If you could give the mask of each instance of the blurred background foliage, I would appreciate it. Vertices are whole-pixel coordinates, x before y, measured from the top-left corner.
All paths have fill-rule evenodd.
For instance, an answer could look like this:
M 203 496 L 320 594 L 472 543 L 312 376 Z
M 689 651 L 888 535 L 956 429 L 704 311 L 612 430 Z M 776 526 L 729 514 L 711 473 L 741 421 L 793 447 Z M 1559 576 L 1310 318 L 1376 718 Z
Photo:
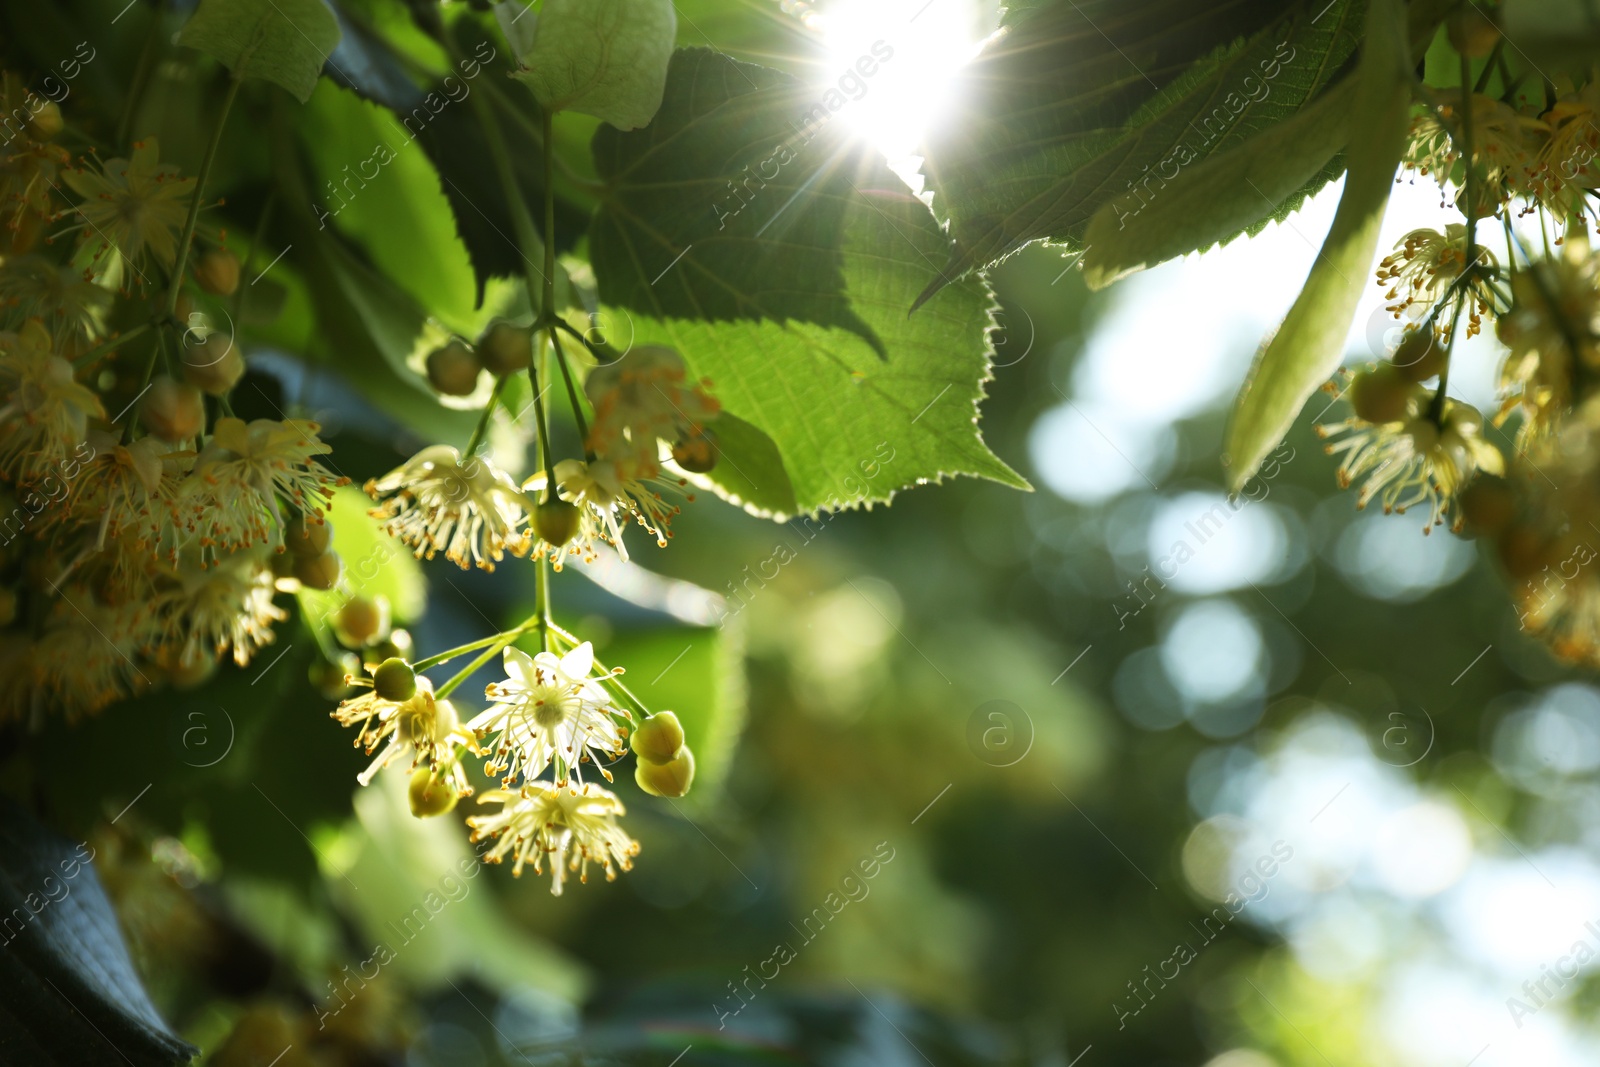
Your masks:
M 1600 693 L 1521 634 L 1489 555 L 1415 520 L 1356 513 L 1304 420 L 1241 507 L 1225 502 L 1218 463 L 1224 401 L 1305 272 L 1338 186 L 1260 237 L 1092 296 L 1059 254 L 1032 248 L 992 272 L 1002 308 L 996 374 L 982 411 L 988 444 L 1039 491 L 966 480 L 901 493 L 891 506 L 775 525 L 707 497 L 685 508 L 670 552 L 647 547 L 594 582 L 575 566 L 556 578 L 557 613 L 607 661 L 626 661 L 645 701 L 677 709 L 703 762 L 697 791 L 681 803 L 648 798 L 618 776 L 642 854 L 631 875 L 558 898 L 495 867 L 473 873 L 459 819 L 410 819 L 398 775 L 356 792 L 362 764 L 308 675 L 332 648 L 325 600 L 307 595 L 269 653 L 192 691 L 142 697 L 77 726 L 49 720 L 38 736 L 7 735 L 6 791 L 29 801 L 62 835 L 90 841 L 140 971 L 165 1017 L 216 1064 L 752 1063 L 1201 1065 L 1594 1063 L 1591 970 L 1519 1028 L 1505 1007 L 1600 920 Z M 286 262 L 248 300 L 264 337 L 236 403 L 242 416 L 304 410 L 324 425 L 336 468 L 359 484 L 414 452 L 420 431 L 465 440 L 471 414 L 444 410 L 416 384 L 421 302 L 442 325 L 470 334 L 519 297 L 498 279 L 477 308 L 472 262 L 448 217 L 440 176 L 471 177 L 446 150 L 410 156 L 323 230 L 311 201 L 279 202 L 259 246 L 248 224 L 266 208 L 255 177 L 281 165 L 291 140 L 319 181 L 332 180 L 387 120 L 327 77 L 291 130 L 275 104 L 231 126 L 218 169 L 232 243 L 257 271 L 288 242 L 336 242 L 314 277 Z M 353 490 L 336 505 L 337 546 L 369 595 L 383 593 L 421 651 L 450 646 L 521 620 L 534 593 L 531 567 L 463 574 L 442 561 L 417 565 L 373 531 Z M 800 4 L 684 0 L 679 41 L 817 78 L 838 66 Z M 191 63 L 160 60 L 143 106 L 167 156 L 193 168 L 214 100 Z M 19 68 L 108 21 L 118 4 L 0 7 L 6 62 Z M 111 111 L 159 13 L 138 4 L 74 90 Z M 344 3 L 430 70 L 444 61 L 396 3 Z M 977 36 L 997 13 L 939 0 L 936 31 Z M 557 140 L 581 171 L 594 120 L 563 116 Z M 1352 338 L 1352 360 L 1377 355 L 1386 323 L 1369 317 Z M 1391 229 L 1428 212 L 1433 191 L 1403 191 Z M 1162 583 L 1147 576 L 1183 540 L 1194 556 Z M 1492 353 L 1458 387 L 1488 389 Z M 563 210 L 594 206 L 572 187 Z

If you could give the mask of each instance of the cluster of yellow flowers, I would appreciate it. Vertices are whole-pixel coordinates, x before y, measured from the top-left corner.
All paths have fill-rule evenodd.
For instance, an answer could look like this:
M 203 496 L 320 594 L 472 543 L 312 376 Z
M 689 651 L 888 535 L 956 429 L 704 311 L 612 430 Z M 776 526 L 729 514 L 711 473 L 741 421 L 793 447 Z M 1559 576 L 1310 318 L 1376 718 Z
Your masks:
M 195 184 L 160 162 L 156 141 L 142 142 L 129 158 L 77 166 L 51 141 L 62 129 L 59 112 L 40 111 L 23 135 L 0 147 L 0 205 L 10 242 L 0 261 L 0 575 L 0 671 L 9 683 L 0 694 L 0 717 L 86 713 L 160 682 L 193 686 L 208 676 L 225 653 L 244 666 L 285 616 L 273 594 L 301 577 L 320 584 L 337 577 L 337 560 L 286 542 L 286 530 L 315 527 L 339 479 L 317 461 L 327 451 L 313 422 L 232 418 L 227 396 L 245 370 L 231 337 L 187 327 L 172 345 L 140 329 L 149 353 L 132 360 L 134 330 L 125 344 L 109 334 L 108 318 L 119 288 L 143 287 L 153 263 L 171 272 Z M 237 260 L 217 247 L 200 259 L 194 276 L 216 295 L 237 286 Z M 38 238 L 57 222 L 81 237 L 52 259 Z M 155 373 L 165 352 L 168 373 Z M 82 199 L 64 203 L 68 188 Z
M 329 450 L 313 421 L 236 418 L 231 397 L 247 368 L 233 338 L 197 309 L 195 287 L 212 298 L 238 293 L 240 263 L 201 221 L 201 184 L 163 161 L 155 138 L 135 143 L 127 157 L 75 159 L 55 142 L 66 126 L 49 104 L 0 148 L 0 602 L 0 718 L 90 712 L 156 684 L 200 685 L 227 655 L 244 667 L 287 617 L 275 594 L 337 587 L 343 571 L 325 514 L 343 478 L 323 464 Z M 498 320 L 472 345 L 458 338 L 426 357 L 427 377 L 443 395 L 473 396 L 484 370 L 497 382 L 466 449 L 436 443 L 366 487 L 383 528 L 420 556 L 491 570 L 508 555 L 538 560 L 542 608 L 523 626 L 426 659 L 414 659 L 409 635 L 389 629 L 385 602 L 352 597 L 333 623 L 334 635 L 356 653 L 331 651 L 312 678 L 330 700 L 361 687 L 331 712 L 372 760 L 356 778 L 362 786 L 395 763 L 411 772 L 410 806 L 417 817 L 444 814 L 473 792 L 463 760 L 474 755 L 498 785 L 479 800 L 500 810 L 466 820 L 487 861 L 551 870 L 554 893 L 595 864 L 610 878 L 629 868 L 639 846 L 616 823 L 624 804 L 585 771 L 611 782 L 610 766 L 632 751 L 638 785 L 653 796 L 683 797 L 694 781 L 694 755 L 673 712 L 649 712 L 590 647 L 551 621 L 543 565 L 594 559 L 602 542 L 626 558 L 623 530 L 634 521 L 664 547 L 677 507 L 662 496 L 715 466 L 717 402 L 672 348 L 641 346 L 622 354 L 591 343 L 555 316 L 548 291 L 535 329 Z M 478 451 L 511 375 L 539 376 L 533 340 L 542 331 L 565 379 L 583 455 L 556 459 L 535 382 L 540 471 L 520 484 Z M 487 710 L 466 720 L 449 698 L 458 683 L 497 654 L 507 676 L 487 689 Z M 575 336 L 596 362 L 584 382 L 590 425 L 557 329 Z M 437 687 L 421 670 L 487 647 L 468 668 Z M 513 644 L 536 627 L 542 647 L 532 656 Z M 0 76 L 0 104 L 22 91 L 16 79 Z
M 1549 84 L 1539 104 L 1514 104 L 1473 92 L 1466 107 L 1442 99 L 1416 123 L 1406 165 L 1436 176 L 1468 221 L 1407 234 L 1376 272 L 1395 317 L 1414 321 L 1388 360 L 1329 385 L 1350 403 L 1350 416 L 1317 428 L 1342 461 L 1337 474 L 1342 487 L 1361 480 L 1358 507 L 1378 498 L 1387 512 L 1426 505 L 1429 528 L 1449 520 L 1454 531 L 1491 539 L 1513 585 L 1512 595 L 1525 629 L 1544 638 L 1558 657 L 1600 666 L 1600 568 L 1588 567 L 1600 538 L 1600 261 L 1591 241 L 1600 176 L 1600 73 L 1581 85 Z M 1456 329 L 1464 316 L 1469 337 L 1488 319 L 1504 351 L 1498 381 L 1501 404 L 1490 424 L 1498 429 L 1515 420 L 1515 434 L 1505 433 L 1506 452 L 1487 440 L 1483 416 L 1445 393 Z M 1497 218 L 1505 243 L 1503 260 L 1481 246 L 1474 223 Z
M 664 468 L 663 448 L 681 470 L 701 474 L 714 468 L 716 451 L 714 432 L 706 425 L 721 411 L 706 382 L 689 382 L 681 356 L 669 347 L 640 345 L 591 371 L 584 385 L 596 418 L 585 439 L 586 456 L 555 461 L 519 485 L 485 456 L 461 454 L 449 445 L 428 446 L 386 476 L 368 481 L 364 489 L 380 504 L 371 513 L 422 559 L 440 554 L 464 569 L 476 566 L 489 571 L 507 555 L 552 559 L 558 570 L 572 554 L 593 562 L 596 542 L 610 544 L 624 560 L 628 558 L 621 532 L 631 518 L 665 547 L 678 506 L 667 503 L 660 489 L 681 491 L 688 482 Z M 459 340 L 429 355 L 430 377 L 443 392 L 443 366 L 453 375 L 469 367 L 464 392 L 473 391 L 478 366 L 463 363 L 471 351 Z M 499 323 L 479 342 L 478 351 L 488 353 L 507 328 Z M 525 355 L 501 375 L 529 366 Z M 484 358 L 490 369 L 507 365 Z
M 448 696 L 473 666 L 437 688 L 417 670 L 484 643 L 412 663 L 399 656 L 369 667 L 370 678 L 348 680 L 367 689 L 331 713 L 343 725 L 359 727 L 356 744 L 375 758 L 358 779 L 365 786 L 382 768 L 403 760 L 411 772 L 410 804 L 418 818 L 442 814 L 473 793 L 462 761 L 480 756 L 484 774 L 501 782 L 478 799 L 500 810 L 466 820 L 489 862 L 512 859 L 514 874 L 530 864 L 540 873 L 549 858 L 553 893 L 561 893 L 569 871 L 586 881 L 590 863 L 600 865 L 608 880 L 630 867 L 639 845 L 616 824 L 625 807 L 615 794 L 583 775 L 587 764 L 610 783 L 610 766 L 632 751 L 637 758 L 635 781 L 651 796 L 678 797 L 688 794 L 696 768 L 677 717 L 669 710 L 650 714 L 620 681 L 621 671 L 601 668 L 590 645 L 539 617 L 497 638 L 478 663 L 500 650 L 506 677 L 485 690 L 490 707 L 465 723 Z M 520 484 L 486 457 L 439 444 L 425 448 L 404 465 L 365 486 L 378 505 L 370 513 L 421 558 L 441 553 L 459 566 L 491 570 L 508 555 L 550 560 L 558 570 L 571 554 L 592 562 L 597 541 L 610 544 L 626 560 L 623 531 L 631 518 L 665 547 L 675 508 L 653 486 L 683 487 L 687 480 L 667 471 L 669 461 L 685 472 L 704 473 L 715 465 L 715 439 L 708 425 L 720 411 L 704 382 L 690 382 L 682 358 L 669 348 L 640 346 L 591 370 L 584 383 L 595 421 L 586 429 L 576 393 L 570 394 L 583 436 L 584 458 L 545 459 L 545 469 Z M 530 369 L 534 350 L 526 331 L 498 322 L 473 347 L 457 339 L 427 356 L 428 377 L 442 394 L 471 395 L 484 368 L 501 378 Z M 544 649 L 532 656 L 510 643 L 537 625 Z

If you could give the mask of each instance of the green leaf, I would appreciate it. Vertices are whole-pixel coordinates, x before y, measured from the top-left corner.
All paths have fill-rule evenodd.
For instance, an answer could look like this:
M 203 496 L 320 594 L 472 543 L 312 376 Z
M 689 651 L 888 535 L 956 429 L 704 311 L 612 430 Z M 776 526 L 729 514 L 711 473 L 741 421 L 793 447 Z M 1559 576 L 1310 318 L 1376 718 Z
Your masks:
M 1225 440 L 1229 485 L 1237 493 L 1286 434 L 1308 398 L 1338 368 L 1355 305 L 1369 280 L 1380 228 L 1407 134 L 1412 60 L 1401 0 L 1373 0 L 1368 12 L 1365 42 L 1353 107 L 1347 181 L 1335 219 L 1305 285 L 1281 327 L 1260 354 L 1236 402 Z
M 452 329 L 472 337 L 487 322 L 487 312 L 477 312 L 477 290 L 466 248 L 457 235 L 437 171 L 411 132 L 388 110 L 330 83 L 322 85 L 312 96 L 298 129 L 316 173 L 315 193 L 323 206 L 318 220 L 357 241 L 380 270 Z
M 1090 288 L 1100 288 L 1133 271 L 1256 232 L 1270 220 L 1281 221 L 1312 193 L 1345 169 L 1338 155 L 1347 142 L 1349 114 L 1356 92 L 1356 76 L 1350 75 L 1289 117 L 1239 145 L 1206 158 L 1179 171 L 1148 203 L 1129 204 L 1121 197 L 1098 208 L 1084 236 L 1083 270 Z M 1444 10 L 1442 3 L 1425 1 L 1408 7 L 1414 58 L 1420 59 Z
M 935 208 L 948 215 L 958 244 L 946 276 L 984 266 L 1040 239 L 1079 244 L 1094 213 L 1115 202 L 1124 217 L 1167 195 L 1165 186 L 1195 162 L 1241 143 L 1295 113 L 1336 79 L 1355 47 L 1362 0 L 1277 5 L 1240 2 L 1200 6 L 1168 0 L 1137 4 L 1053 0 L 1012 15 L 1007 30 L 962 77 L 965 107 L 927 151 L 926 171 L 935 190 Z
M 541 104 L 552 111 L 573 110 L 595 116 L 625 131 L 649 124 L 660 105 L 677 27 L 672 0 L 545 0 L 532 35 L 532 47 L 517 56 L 523 68 L 516 76 L 528 85 Z
M 0 1062 L 48 1067 L 81 1067 L 125 1062 L 136 1067 L 155 1067 L 188 1062 L 198 1051 L 177 1037 L 161 1018 L 135 972 L 112 909 L 92 865 L 94 848 L 54 834 L 8 798 L 0 798 L 0 914 L 5 915 L 4 948 L 0 953 Z
M 282 86 L 303 103 L 309 100 L 326 59 L 341 39 L 337 21 L 322 0 L 204 0 L 177 36 L 179 43 L 211 55 L 240 77 L 258 77 Z
M 1148 204 L 1131 211 L 1113 201 L 1098 209 L 1084 236 L 1083 273 L 1090 288 L 1099 289 L 1128 274 L 1193 251 L 1201 251 L 1237 237 L 1310 183 L 1345 144 L 1349 110 L 1354 93 L 1354 82 L 1348 78 L 1296 114 L 1240 146 L 1208 158 L 1183 171 Z
M 627 134 L 602 126 L 594 140 L 597 169 L 609 189 L 591 231 L 591 255 L 602 303 L 618 322 L 631 319 L 634 342 L 667 344 L 679 350 L 697 377 L 708 377 L 726 411 L 765 435 L 777 449 L 797 510 L 808 512 L 887 500 L 900 488 L 959 474 L 983 476 L 1020 488 L 1027 484 L 986 448 L 975 424 L 991 359 L 992 295 L 980 279 L 953 284 L 913 316 L 906 313 L 948 252 L 949 242 L 926 206 L 864 148 L 850 143 L 829 126 L 805 128 L 823 106 L 794 78 L 705 50 L 676 53 L 661 110 L 647 129 Z M 763 509 L 788 514 L 788 495 L 726 450 L 721 455 L 748 490 L 735 493 Z
M 743 420 L 725 412 L 718 416 L 712 431 L 716 438 L 716 465 L 708 474 L 690 476 L 695 483 L 709 487 L 725 499 L 758 516 L 783 520 L 797 513 L 798 509 L 794 492 L 777 446 L 765 433 Z

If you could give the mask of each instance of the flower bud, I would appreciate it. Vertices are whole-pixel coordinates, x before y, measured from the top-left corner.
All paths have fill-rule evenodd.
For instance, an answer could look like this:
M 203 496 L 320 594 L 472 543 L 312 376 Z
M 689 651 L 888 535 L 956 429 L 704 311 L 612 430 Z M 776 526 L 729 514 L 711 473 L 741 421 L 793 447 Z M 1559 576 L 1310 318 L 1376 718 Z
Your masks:
M 682 727 L 675 713 L 671 711 L 662 711 L 643 720 L 630 738 L 630 747 L 639 758 L 657 764 L 665 764 L 676 758 L 683 748 L 685 737 Z
M 402 628 L 398 628 L 391 631 L 388 635 L 366 645 L 362 651 L 362 659 L 368 663 L 379 663 L 390 658 L 398 657 L 410 661 L 414 652 L 414 643 L 408 631 Z
M 1439 375 L 1444 368 L 1446 355 L 1444 344 L 1438 340 L 1433 330 L 1427 325 L 1407 330 L 1390 358 L 1390 362 L 1399 372 L 1403 378 L 1414 383 L 1421 383 Z
M 532 363 L 532 336 L 528 329 L 503 322 L 493 323 L 479 340 L 477 346 L 477 353 L 484 367 L 497 376 L 502 377 L 526 371 Z
M 147 430 L 159 439 L 170 444 L 176 444 L 194 438 L 204 426 L 204 405 L 202 393 L 196 388 L 163 375 L 155 378 L 141 401 L 140 418 Z
M 1447 34 L 1451 47 L 1467 59 L 1480 59 L 1488 56 L 1501 36 L 1500 30 L 1491 17 L 1474 4 L 1467 4 L 1457 9 L 1447 21 Z
M 1409 402 L 1414 388 L 1393 365 L 1381 365 L 1373 369 L 1356 374 L 1349 387 L 1349 399 L 1357 417 L 1369 423 L 1380 424 L 1400 421 L 1406 417 Z
M 221 396 L 233 388 L 242 377 L 246 369 L 244 360 L 232 335 L 224 331 L 215 331 L 207 335 L 204 340 L 185 339 L 182 356 L 184 378 L 190 384 L 212 396 Z
M 412 814 L 418 818 L 425 818 L 446 814 L 455 808 L 458 798 L 457 793 L 445 782 L 435 777 L 431 768 L 425 766 L 417 769 L 411 776 L 408 791 L 408 798 Z
M 333 528 L 331 522 L 320 516 L 308 521 L 306 514 L 300 514 L 290 521 L 284 531 L 284 543 L 289 552 L 301 557 L 316 557 L 328 552 L 333 538 Z
M 373 599 L 357 596 L 349 600 L 338 612 L 333 623 L 334 631 L 340 642 L 348 647 L 358 648 L 383 635 L 388 628 L 388 604 L 386 598 L 380 597 Z
M 240 261 L 232 251 L 218 248 L 206 252 L 194 269 L 194 278 L 204 291 L 215 296 L 229 296 L 237 291 L 240 279 Z
M 567 543 L 574 537 L 579 527 L 580 515 L 578 507 L 570 502 L 554 497 L 537 505 L 534 511 L 534 530 L 542 540 L 551 545 L 558 547 Z
M 54 101 L 45 103 L 27 122 L 28 133 L 35 139 L 41 141 L 49 141 L 59 135 L 64 127 L 64 121 L 59 107 Z
M 302 556 L 296 559 L 293 574 L 307 588 L 326 591 L 336 587 L 342 575 L 342 562 L 337 551 L 330 550 L 318 556 Z
M 415 695 L 417 688 L 415 672 L 405 660 L 395 657 L 386 660 L 378 666 L 373 676 L 374 692 L 382 699 L 398 702 L 408 700 Z
M 430 385 L 442 395 L 457 396 L 467 396 L 475 391 L 482 366 L 477 355 L 460 341 L 453 341 L 432 351 L 426 356 L 425 365 Z
M 693 473 L 706 474 L 715 468 L 717 459 L 717 447 L 715 437 L 710 430 L 702 429 L 699 433 L 686 437 L 673 446 L 672 455 L 675 462 L 684 470 Z
M 692 751 L 685 746 L 676 758 L 666 763 L 653 763 L 643 759 L 636 764 L 635 781 L 643 791 L 653 796 L 669 798 L 683 797 L 689 792 L 695 774 L 695 763 Z

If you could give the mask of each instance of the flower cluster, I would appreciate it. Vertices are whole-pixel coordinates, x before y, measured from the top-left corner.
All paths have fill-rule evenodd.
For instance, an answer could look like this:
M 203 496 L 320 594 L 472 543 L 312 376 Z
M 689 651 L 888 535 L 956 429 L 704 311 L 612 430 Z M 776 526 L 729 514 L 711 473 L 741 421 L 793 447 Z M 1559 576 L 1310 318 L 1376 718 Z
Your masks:
M 1435 177 L 1466 218 L 1441 230 L 1413 230 L 1379 266 L 1377 278 L 1395 316 L 1413 321 L 1387 363 L 1345 378 L 1350 416 L 1317 428 L 1341 462 L 1336 476 L 1343 487 L 1359 482 L 1358 507 L 1377 499 L 1388 512 L 1426 506 L 1431 527 L 1449 520 L 1452 530 L 1491 540 L 1513 586 L 1511 594 L 1525 629 L 1543 637 L 1558 657 L 1600 665 L 1600 567 L 1585 566 L 1596 555 L 1588 540 L 1600 523 L 1593 497 L 1600 458 L 1600 263 L 1590 240 L 1600 176 L 1600 80 L 1577 85 L 1556 79 L 1533 99 L 1444 92 L 1414 127 L 1406 165 Z M 1507 458 L 1484 437 L 1487 428 L 1477 410 L 1445 395 L 1455 331 L 1463 317 L 1470 337 L 1489 319 L 1503 348 L 1493 428 L 1506 427 Z M 1498 215 L 1504 239 L 1503 256 L 1485 249 L 1475 223 Z
M 443 445 L 430 446 L 364 488 L 378 505 L 370 513 L 421 559 L 439 554 L 464 569 L 475 567 L 491 571 L 508 555 L 550 559 L 559 570 L 571 556 L 593 563 L 598 543 L 611 544 L 625 561 L 624 528 L 634 521 L 664 548 L 671 536 L 670 523 L 681 507 L 667 501 L 662 492 L 682 492 L 689 483 L 667 466 L 698 474 L 714 469 L 717 448 L 711 424 L 721 411 L 706 382 L 691 382 L 681 355 L 664 346 L 639 346 L 590 371 L 584 387 L 594 415 L 585 440 L 586 456 L 554 459 L 519 485 L 489 458 Z M 471 393 L 484 368 L 504 377 L 529 368 L 528 341 L 498 322 L 471 348 L 458 339 L 430 353 L 426 361 L 430 381 L 444 396 Z
M 0 718 L 30 717 L 55 709 L 76 717 L 157 684 L 196 685 L 227 655 L 243 666 L 273 637 L 273 626 L 287 617 L 273 598 L 295 567 L 337 579 L 337 562 L 325 550 L 285 554 L 284 531 L 296 522 L 317 525 L 340 479 L 318 462 L 327 451 L 314 422 L 232 418 L 224 405 L 237 375 L 197 374 L 172 354 L 187 338 L 158 338 L 147 326 L 121 343 L 107 332 L 112 310 L 138 308 L 155 324 L 155 302 L 117 291 L 124 274 L 172 267 L 195 185 L 162 162 L 154 139 L 137 145 L 131 157 L 75 169 L 53 140 L 63 126 L 53 104 L 34 113 L 21 135 L 0 146 L 0 211 L 11 234 L 10 249 L 0 260 L 0 654 L 8 670 Z M 70 215 L 82 242 L 58 245 L 65 262 L 37 253 L 29 236 L 41 225 Z M 0 98 L 11 99 L 17 82 L 0 76 Z M 227 337 L 228 363 L 242 373 L 243 362 Z M 63 186 L 83 199 L 63 204 Z

